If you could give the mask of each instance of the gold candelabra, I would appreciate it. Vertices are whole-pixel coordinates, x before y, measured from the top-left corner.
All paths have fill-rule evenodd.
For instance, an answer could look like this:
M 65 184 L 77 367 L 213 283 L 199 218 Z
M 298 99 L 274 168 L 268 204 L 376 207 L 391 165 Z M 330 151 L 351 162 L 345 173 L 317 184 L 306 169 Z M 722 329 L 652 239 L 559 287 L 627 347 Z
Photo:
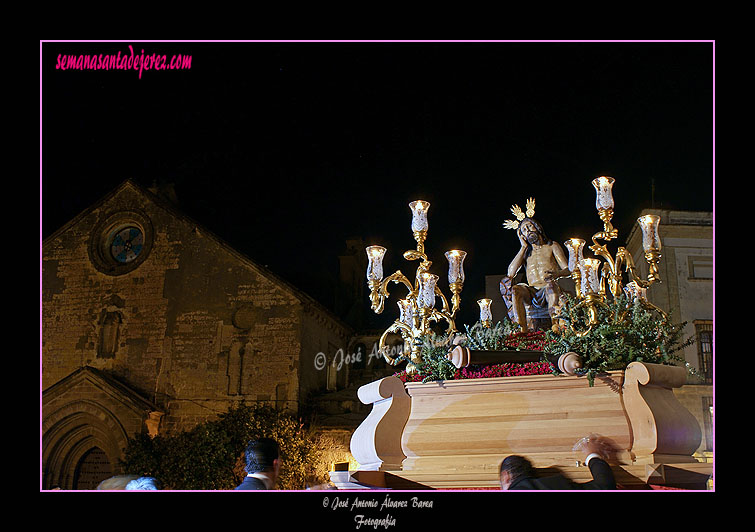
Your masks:
M 572 238 L 563 243 L 569 252 L 569 269 L 575 282 L 576 294 L 580 301 L 577 308 L 584 306 L 588 314 L 587 324 L 588 329 L 577 334 L 586 335 L 598 322 L 597 306 L 605 305 L 607 295 L 606 286 L 614 298 L 623 292 L 646 308 L 657 311 L 666 319 L 668 315 L 647 300 L 646 289 L 654 283 L 661 281 L 658 270 L 662 247 L 658 229 L 660 216 L 650 214 L 640 217 L 637 221 L 642 231 L 644 255 L 649 267 L 647 281 L 639 278 L 632 255 L 623 247 L 619 247 L 614 259 L 605 244 L 599 244 L 598 240 L 610 241 L 618 237 L 618 230 L 611 225 L 614 211 L 612 188 L 615 181 L 613 177 L 601 176 L 592 181 L 596 194 L 596 207 L 600 219 L 603 223 L 603 230 L 592 236 L 593 245 L 588 248 L 596 255 L 604 259 L 603 264 L 598 258 L 583 258 L 584 239 Z M 623 283 L 622 265 L 631 280 L 625 287 Z
M 451 305 L 437 284 L 439 277 L 429 272 L 432 265 L 424 251 L 424 245 L 428 230 L 427 215 L 430 205 L 427 201 L 418 200 L 409 204 L 412 214 L 412 231 L 417 245 L 416 249 L 404 252 L 403 257 L 407 260 L 419 260 L 414 284 L 399 270 L 388 276 L 383 278 L 383 259 L 387 248 L 375 245 L 366 247 L 368 259 L 367 276 L 372 310 L 378 314 L 383 312 L 386 300 L 389 296 L 388 283 L 402 283 L 409 291 L 404 298 L 398 301 L 399 317 L 382 335 L 379 342 L 379 351 L 389 364 L 396 365 L 400 359 L 389 356 L 386 341 L 389 334 L 396 333 L 404 339 L 404 353 L 409 353 L 406 370 L 408 374 L 414 374 L 418 371 L 416 366 L 421 360 L 422 337 L 430 332 L 430 322 L 444 321 L 448 323 L 448 333 L 456 333 L 455 318 L 461 301 L 460 296 L 465 279 L 463 267 L 466 252 L 459 250 L 451 250 L 445 253 L 449 266 L 448 273 L 449 287 L 452 294 Z M 437 296 L 441 298 L 442 309 L 435 308 Z

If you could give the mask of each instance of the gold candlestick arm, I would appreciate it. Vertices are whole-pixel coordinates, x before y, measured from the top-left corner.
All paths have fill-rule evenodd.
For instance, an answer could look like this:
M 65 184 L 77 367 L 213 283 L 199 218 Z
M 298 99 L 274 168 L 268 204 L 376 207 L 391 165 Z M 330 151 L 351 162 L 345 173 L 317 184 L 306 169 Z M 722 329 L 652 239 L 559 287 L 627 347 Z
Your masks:
M 658 264 L 662 255 L 656 250 L 650 250 L 645 253 L 645 258 L 648 263 L 649 270 L 648 277 L 648 282 L 651 284 L 655 282 L 661 282 L 658 270 Z
M 645 252 L 645 257 L 648 262 L 649 267 L 648 280 L 643 280 L 637 275 L 635 263 L 630 253 L 624 248 L 620 248 L 617 255 L 617 261 L 619 256 L 626 262 L 625 270 L 629 275 L 633 281 L 643 288 L 647 288 L 656 282 L 662 282 L 658 273 L 657 264 L 660 259 L 660 253 Z
M 603 221 L 604 227 L 603 231 L 595 234 L 592 238 L 595 243 L 595 239 L 608 240 L 606 241 L 612 240 L 618 237 L 618 230 L 612 226 L 611 222 L 613 215 L 613 208 L 606 208 L 604 209 L 599 209 L 598 212 L 599 218 Z
M 418 231 L 413 231 L 414 238 L 417 243 L 417 252 L 424 254 L 424 243 L 426 239 L 427 234 L 427 230 L 420 230 Z
M 451 311 L 446 297 L 442 292 L 438 286 L 436 284 L 435 291 L 436 296 L 441 298 L 443 306 L 441 310 L 445 313 L 450 313 Z
M 371 309 L 378 314 L 383 313 L 385 301 L 390 295 L 388 291 L 388 283 L 392 282 L 397 283 L 402 283 L 406 286 L 410 293 L 408 297 L 411 297 L 414 292 L 414 288 L 408 278 L 399 270 L 380 281 L 369 280 L 368 285 L 371 291 L 370 293 Z
M 571 277 L 575 285 L 575 291 L 577 298 L 582 299 L 581 284 L 581 273 L 578 267 L 572 271 Z
M 447 333 L 453 333 L 457 332 L 455 325 L 455 321 L 454 317 L 450 314 L 446 312 L 435 309 L 433 309 L 428 319 L 437 322 L 442 321 L 446 321 L 448 324 Z
M 460 294 L 463 288 L 463 283 L 459 282 L 450 283 L 450 288 L 452 292 L 452 305 L 451 312 L 453 316 L 455 316 L 460 306 Z
M 588 334 L 593 328 L 593 327 L 599 323 L 598 318 L 598 306 L 605 306 L 605 301 L 602 295 L 596 294 L 587 294 L 584 298 L 574 309 L 575 310 L 586 306 L 587 314 L 587 322 L 586 320 L 587 329 L 580 331 L 574 328 L 575 332 L 578 337 L 582 337 Z
M 387 329 L 383 333 L 379 341 L 379 352 L 390 365 L 396 365 L 399 361 L 388 354 L 388 347 L 385 342 L 388 335 L 391 333 L 399 332 L 406 343 L 408 340 L 410 344 L 414 337 L 412 329 L 407 325 L 397 320 Z
M 463 282 L 463 260 L 467 253 L 460 250 L 452 250 L 445 255 L 449 260 L 449 282 L 453 296 L 451 304 L 437 285 L 438 276 L 429 271 L 432 265 L 425 252 L 425 243 L 428 227 L 427 215 L 430 204 L 422 200 L 417 200 L 409 204 L 412 214 L 412 232 L 417 245 L 415 250 L 404 251 L 403 259 L 419 261 L 414 284 L 400 270 L 382 280 L 382 260 L 386 250 L 381 246 L 371 246 L 366 249 L 369 261 L 367 274 L 372 310 L 379 314 L 383 312 L 386 300 L 389 296 L 388 286 L 389 282 L 404 283 L 409 294 L 398 302 L 400 316 L 382 335 L 379 342 L 381 355 L 392 365 L 398 364 L 399 359 L 390 356 L 386 343 L 388 335 L 392 333 L 399 333 L 404 340 L 405 349 L 409 350 L 408 355 L 400 358 L 408 359 L 406 370 L 408 374 L 415 374 L 421 362 L 422 337 L 432 332 L 428 322 L 444 320 L 449 324 L 449 332 L 456 332 L 454 318 L 460 304 L 460 294 Z M 442 310 L 435 309 L 436 301 L 439 296 L 442 302 Z

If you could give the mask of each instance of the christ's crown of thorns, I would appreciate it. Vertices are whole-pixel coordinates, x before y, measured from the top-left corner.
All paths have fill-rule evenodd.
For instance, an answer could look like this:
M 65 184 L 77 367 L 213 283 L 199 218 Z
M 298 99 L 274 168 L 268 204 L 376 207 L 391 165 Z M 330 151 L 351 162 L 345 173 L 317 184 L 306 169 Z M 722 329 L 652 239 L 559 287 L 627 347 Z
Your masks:
M 526 215 L 518 205 L 512 205 L 511 210 L 517 220 L 505 220 L 503 224 L 502 224 L 505 229 L 517 229 L 519 226 L 521 221 L 528 217 L 530 218 L 534 216 L 535 210 L 535 202 L 534 198 L 529 198 L 526 203 Z

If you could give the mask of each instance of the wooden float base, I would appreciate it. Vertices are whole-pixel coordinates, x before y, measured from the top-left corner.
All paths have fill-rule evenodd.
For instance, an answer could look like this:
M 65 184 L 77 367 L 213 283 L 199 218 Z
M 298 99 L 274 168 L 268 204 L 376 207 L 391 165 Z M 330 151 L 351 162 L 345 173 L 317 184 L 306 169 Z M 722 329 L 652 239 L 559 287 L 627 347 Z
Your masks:
M 493 490 L 500 489 L 498 471 L 490 471 L 483 473 L 445 470 L 439 473 L 412 471 L 330 471 L 331 480 L 338 489 L 353 490 L 406 490 L 411 491 L 434 490 Z M 692 463 L 619 465 L 612 465 L 617 484 L 624 490 L 649 490 L 651 485 L 686 490 L 706 490 L 713 471 L 713 463 L 690 462 Z M 589 469 L 584 466 L 576 467 L 538 468 L 539 475 L 546 476 L 559 472 L 577 483 L 586 482 L 592 479 Z
M 404 384 L 397 377 L 387 377 L 361 387 L 357 395 L 363 403 L 372 405 L 372 411 L 352 435 L 350 449 L 359 466 L 359 471 L 334 471 L 333 482 L 346 488 L 423 489 L 493 489 L 497 488 L 500 463 L 507 456 L 514 454 L 526 457 L 543 476 L 558 471 L 577 482 L 589 481 L 591 477 L 588 467 L 579 467 L 576 460 L 585 458 L 573 450 L 575 443 L 588 434 L 598 434 L 611 443 L 614 451 L 609 458 L 618 484 L 624 489 L 647 489 L 651 485 L 688 489 L 706 489 L 713 467 L 711 463 L 698 462 L 693 455 L 700 445 L 702 434 L 698 421 L 675 397 L 673 389 L 683 386 L 687 371 L 681 367 L 634 362 L 624 370 L 597 375 L 592 386 L 584 377 L 544 375 L 487 378 Z

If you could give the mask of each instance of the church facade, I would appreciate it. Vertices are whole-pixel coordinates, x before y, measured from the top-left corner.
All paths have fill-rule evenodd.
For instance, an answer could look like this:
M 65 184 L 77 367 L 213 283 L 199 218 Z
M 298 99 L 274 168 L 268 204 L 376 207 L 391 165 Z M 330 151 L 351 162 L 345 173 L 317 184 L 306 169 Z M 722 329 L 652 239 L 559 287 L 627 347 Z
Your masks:
M 120 473 L 118 463 L 128 438 L 140 433 L 153 435 L 185 430 L 215 417 L 241 401 L 266 403 L 295 413 L 311 393 L 327 388 L 329 377 L 317 355 L 331 354 L 348 345 L 352 329 L 312 298 L 237 251 L 177 210 L 171 203 L 128 180 L 42 242 L 42 324 L 41 375 L 43 488 L 90 489 L 97 479 Z

